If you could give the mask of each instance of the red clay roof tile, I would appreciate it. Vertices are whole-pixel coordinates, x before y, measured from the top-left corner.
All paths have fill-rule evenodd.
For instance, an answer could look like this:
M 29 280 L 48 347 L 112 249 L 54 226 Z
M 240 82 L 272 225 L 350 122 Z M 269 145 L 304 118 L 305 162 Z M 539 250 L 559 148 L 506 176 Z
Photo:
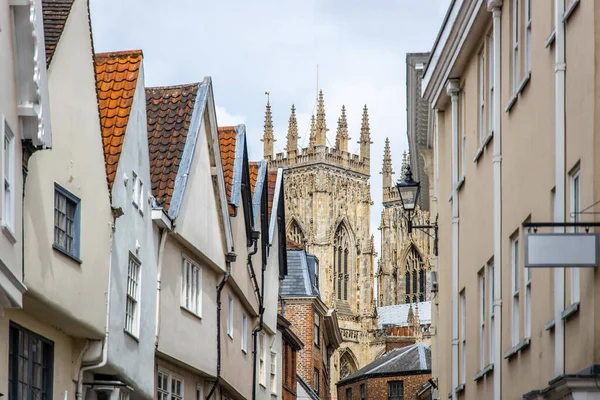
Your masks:
M 148 135 L 150 162 L 150 173 L 152 184 L 152 191 L 157 203 L 163 207 L 165 211 L 169 210 L 176 178 L 184 149 L 191 120 L 199 84 L 194 84 L 166 87 L 146 88 L 146 97 L 148 128 Z
M 227 126 L 218 128 L 219 139 L 222 165 L 224 174 L 226 193 L 228 202 L 231 202 L 231 194 L 233 182 L 236 141 L 237 136 L 236 134 L 235 127 L 231 126 Z M 234 214 L 235 210 L 233 205 L 229 204 L 230 215 Z
M 123 144 L 136 86 L 143 55 L 141 50 L 133 50 L 113 53 L 103 53 L 95 55 L 95 68 L 98 100 L 107 178 L 109 190 L 111 193 Z
M 43 17 L 44 35 L 46 58 L 46 64 L 49 66 L 65 26 L 68 17 L 73 4 L 74 0 L 42 0 L 42 9 Z
M 276 188 L 277 176 L 278 173 L 277 170 L 270 170 L 267 175 L 268 193 L 267 197 L 268 201 L 268 211 L 269 223 L 270 225 L 271 212 L 273 205 L 274 196 Z
M 286 238 L 286 249 L 289 250 L 304 250 L 304 249 L 303 245 L 300 244 L 295 241 L 291 240 L 293 239 Z
M 250 178 L 251 192 L 252 196 L 254 196 L 254 192 L 257 179 L 258 178 L 259 166 L 258 162 L 249 162 L 249 172 Z

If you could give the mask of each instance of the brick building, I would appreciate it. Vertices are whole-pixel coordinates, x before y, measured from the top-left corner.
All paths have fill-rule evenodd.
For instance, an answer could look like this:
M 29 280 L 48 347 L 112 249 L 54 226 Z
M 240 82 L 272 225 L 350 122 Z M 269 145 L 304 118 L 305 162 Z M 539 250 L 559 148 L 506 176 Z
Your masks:
M 278 334 L 281 338 L 282 371 L 281 376 L 281 389 L 280 391 L 282 400 L 295 400 L 297 397 L 297 352 L 301 350 L 304 346 L 303 342 L 301 341 L 291 328 L 291 322 L 286 319 L 280 314 L 278 314 L 277 324 Z
M 297 398 L 316 398 L 327 399 L 331 398 L 331 367 L 330 362 L 332 354 L 340 345 L 342 341 L 335 310 L 327 307 L 321 298 L 318 286 L 319 266 L 318 259 L 313 255 L 309 255 L 303 250 L 287 250 L 288 274 L 281 282 L 280 295 L 282 300 L 281 315 L 291 322 L 291 328 L 298 337 L 304 344 L 297 357 L 297 373 L 299 377 L 297 387 Z
M 429 383 L 431 376 L 431 351 L 429 347 L 421 342 L 407 346 L 393 349 L 371 363 L 337 383 L 338 399 L 348 400 L 361 399 L 418 400 L 431 398 L 431 387 Z

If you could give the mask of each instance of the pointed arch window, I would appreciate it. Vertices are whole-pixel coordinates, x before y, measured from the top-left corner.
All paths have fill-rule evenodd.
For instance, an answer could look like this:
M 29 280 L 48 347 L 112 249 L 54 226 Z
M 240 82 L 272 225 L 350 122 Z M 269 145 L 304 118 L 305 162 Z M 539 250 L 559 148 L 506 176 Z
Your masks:
M 304 244 L 304 234 L 302 230 L 296 220 L 292 220 L 288 233 L 288 238 L 293 241 L 299 244 Z
M 336 231 L 334 243 L 334 280 L 337 280 L 337 300 L 348 300 L 348 291 L 350 272 L 349 257 L 350 259 L 350 242 L 347 229 L 341 224 Z
M 405 295 L 406 302 L 417 301 L 425 301 L 426 283 L 425 271 L 423 267 L 423 263 L 420 255 L 414 247 L 411 248 L 405 262 L 405 289 L 406 297 Z

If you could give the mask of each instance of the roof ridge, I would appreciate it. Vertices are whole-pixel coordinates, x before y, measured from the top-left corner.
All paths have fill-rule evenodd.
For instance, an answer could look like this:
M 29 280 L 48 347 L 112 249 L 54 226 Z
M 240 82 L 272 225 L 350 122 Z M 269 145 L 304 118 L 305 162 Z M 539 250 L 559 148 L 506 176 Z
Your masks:
M 189 87 L 199 86 L 203 82 L 196 82 L 192 83 L 184 84 L 165 86 L 147 87 L 145 89 L 146 91 L 151 90 L 157 90 L 159 89 L 164 90 L 177 89 Z
M 143 58 L 143 51 L 140 49 L 137 49 L 133 50 L 125 50 L 106 52 L 98 53 L 94 54 L 94 58 L 96 59 L 103 58 L 114 58 L 124 56 L 142 56 Z

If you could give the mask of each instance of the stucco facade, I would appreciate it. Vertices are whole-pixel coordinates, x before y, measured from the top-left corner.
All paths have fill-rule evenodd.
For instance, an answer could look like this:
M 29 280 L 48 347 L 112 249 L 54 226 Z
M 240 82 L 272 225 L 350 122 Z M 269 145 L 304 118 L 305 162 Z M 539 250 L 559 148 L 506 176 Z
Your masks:
M 598 289 L 594 269 L 524 268 L 525 223 L 595 221 L 595 215 L 577 214 L 596 202 L 597 118 L 596 52 L 599 8 L 597 2 L 563 1 L 549 2 L 489 1 L 485 2 L 453 2 L 432 51 L 430 62 L 423 79 L 423 92 L 432 109 L 428 137 L 432 190 L 431 213 L 439 217 L 439 257 L 435 266 L 440 284 L 436 311 L 432 312 L 437 333 L 433 341 L 433 374 L 438 380 L 439 398 L 522 398 L 599 398 L 594 381 L 598 371 L 585 368 L 598 363 L 599 334 L 595 316 Z M 570 375 L 579 374 L 579 389 L 568 389 Z

